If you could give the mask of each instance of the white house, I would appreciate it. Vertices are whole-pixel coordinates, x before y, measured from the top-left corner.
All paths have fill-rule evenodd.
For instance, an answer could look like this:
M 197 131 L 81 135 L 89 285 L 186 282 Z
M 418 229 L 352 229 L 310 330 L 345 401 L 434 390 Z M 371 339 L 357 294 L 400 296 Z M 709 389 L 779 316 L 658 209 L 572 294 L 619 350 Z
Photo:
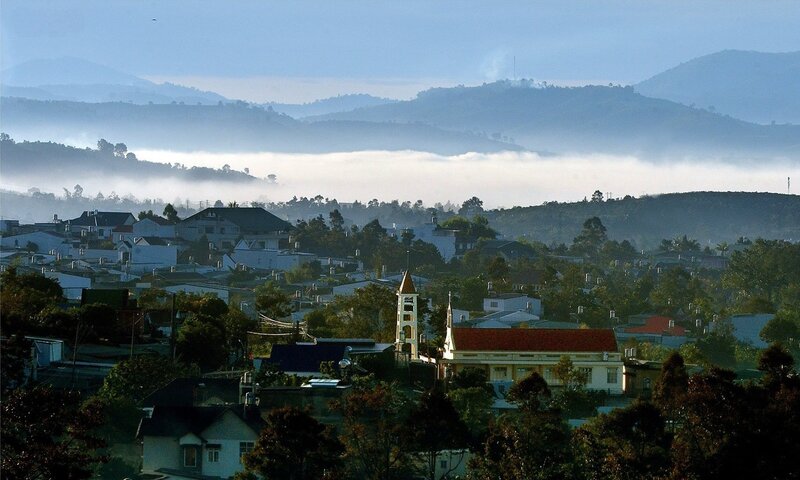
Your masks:
M 176 236 L 176 225 L 164 218 L 158 216 L 153 218 L 145 218 L 136 222 L 132 226 L 132 233 L 139 237 L 154 237 L 168 239 L 174 239 Z
M 245 265 L 250 268 L 263 269 L 290 270 L 298 266 L 317 260 L 317 256 L 310 253 L 294 252 L 284 251 L 272 248 L 264 248 L 262 241 L 254 241 L 240 240 L 235 247 L 230 256 L 233 261 L 238 264 Z
M 64 255 L 68 253 L 71 246 L 67 238 L 60 234 L 52 232 L 38 231 L 19 235 L 5 236 L 0 239 L 0 244 L 3 248 L 26 249 L 30 246 L 35 246 L 37 252 L 47 253 L 52 252 Z
M 178 247 L 158 237 L 137 237 L 133 242 L 127 241 L 120 242 L 117 246 L 118 255 L 117 261 L 122 264 L 127 264 L 132 271 L 146 271 L 155 268 L 160 268 L 169 267 L 177 265 L 178 255 Z
M 538 316 L 542 316 L 542 305 L 540 299 L 521 294 L 510 293 L 491 296 L 483 299 L 483 310 L 487 312 L 516 311 L 523 311 Z
M 160 474 L 172 479 L 229 478 L 243 469 L 241 457 L 253 450 L 264 423 L 257 407 L 247 407 L 243 405 L 184 407 L 155 406 L 150 416 L 141 420 L 137 436 L 142 442 L 142 474 Z
M 56 280 L 63 290 L 64 297 L 70 300 L 80 300 L 83 288 L 92 288 L 92 279 L 89 277 L 69 274 L 57 271 L 51 271 L 45 270 L 44 273 L 45 277 Z
M 96 210 L 92 211 L 84 211 L 81 216 L 74 219 L 68 220 L 65 228 L 68 233 L 84 236 L 108 239 L 113 239 L 113 230 L 124 225 L 133 225 L 136 220 L 134 216 L 128 212 L 100 212 Z
M 414 227 L 410 229 L 413 233 L 415 238 L 434 245 L 442 256 L 445 262 L 449 262 L 457 254 L 456 245 L 457 241 L 456 237 L 457 231 L 453 230 L 442 229 L 435 223 L 427 223 L 422 225 Z

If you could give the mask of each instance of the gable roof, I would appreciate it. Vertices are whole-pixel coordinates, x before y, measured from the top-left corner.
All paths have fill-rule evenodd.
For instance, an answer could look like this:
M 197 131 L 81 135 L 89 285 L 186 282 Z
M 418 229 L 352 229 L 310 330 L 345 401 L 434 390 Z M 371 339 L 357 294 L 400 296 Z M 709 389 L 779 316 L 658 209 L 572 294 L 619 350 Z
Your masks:
M 609 329 L 520 329 L 466 328 L 452 328 L 456 351 L 513 351 L 522 352 L 526 351 L 537 352 L 616 352 L 618 348 L 613 330 Z
M 142 407 L 151 407 L 178 406 L 189 407 L 208 398 L 217 398 L 228 403 L 238 403 L 239 399 L 239 383 L 238 379 L 216 378 L 187 377 L 175 379 L 168 384 L 152 393 L 142 400 Z
M 202 407 L 180 406 L 156 406 L 153 410 L 151 417 L 142 419 L 137 432 L 137 439 L 146 436 L 154 436 L 181 437 L 189 433 L 196 434 L 199 438 L 202 432 L 215 423 L 227 412 L 232 412 L 238 417 L 251 429 L 258 434 L 265 424 L 257 408 L 252 412 L 245 413 L 245 405 L 233 405 L 229 406 L 214 406 Z
M 128 212 L 110 212 L 84 211 L 80 217 L 69 221 L 72 226 L 92 226 L 115 227 L 125 224 L 128 221 L 134 218 L 132 214 Z
M 215 207 L 209 207 L 183 220 L 181 223 L 195 221 L 213 217 L 228 221 L 237 225 L 243 234 L 246 233 L 255 234 L 282 231 L 287 231 L 291 228 L 291 224 L 281 219 L 262 208 L 258 207 L 237 207 L 233 208 Z
M 172 222 L 163 217 L 156 215 L 152 216 L 154 217 L 147 217 L 137 221 L 134 223 L 140 223 L 149 220 L 159 225 L 163 226 L 167 226 L 174 225 L 174 222 Z

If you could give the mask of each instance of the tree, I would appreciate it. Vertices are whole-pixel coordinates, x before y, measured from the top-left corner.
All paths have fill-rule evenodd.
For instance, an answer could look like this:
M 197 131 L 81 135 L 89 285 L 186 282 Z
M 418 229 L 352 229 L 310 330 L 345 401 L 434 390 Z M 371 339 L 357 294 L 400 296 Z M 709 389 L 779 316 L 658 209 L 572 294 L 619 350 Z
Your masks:
M 425 474 L 429 480 L 436 480 L 436 464 L 438 455 L 441 451 L 463 448 L 467 446 L 469 435 L 467 427 L 461 419 L 451 400 L 440 392 L 434 390 L 424 393 L 411 411 L 410 416 L 411 421 L 407 423 L 410 444 L 414 446 L 414 449 L 423 454 L 427 468 Z M 445 478 L 449 472 L 441 476 Z
M 33 343 L 22 335 L 15 335 L 4 342 L 0 351 L 0 379 L 0 393 L 4 399 L 12 390 L 22 386 L 27 381 L 26 374 L 26 365 L 31 362 Z
M 594 203 L 602 203 L 604 199 L 604 195 L 603 194 L 600 190 L 596 190 L 591 196 L 591 200 L 590 201 Z
M 0 420 L 3 440 L 0 449 L 0 466 L 3 478 L 46 479 L 82 479 L 91 477 L 95 466 L 107 460 L 99 452 L 106 445 L 92 433 L 102 423 L 102 412 L 97 401 L 81 405 L 79 393 L 73 392 L 61 392 L 46 386 L 38 386 L 34 388 L 18 388 L 2 400 Z
M 114 145 L 106 140 L 101 138 L 97 143 L 97 147 L 99 152 L 106 156 L 112 156 L 114 152 Z
M 678 410 L 682 404 L 688 387 L 688 375 L 684 363 L 683 357 L 677 352 L 673 351 L 666 360 L 662 363 L 661 373 L 653 388 L 653 400 L 657 406 L 661 409 L 673 429 L 675 424 Z
M 564 387 L 568 390 L 573 390 L 584 387 L 589 380 L 586 373 L 574 367 L 572 360 L 568 355 L 563 355 L 558 362 L 553 368 L 553 373 L 557 379 L 559 379 Z
M 258 321 L 249 317 L 237 307 L 230 307 L 227 313 L 223 316 L 226 338 L 226 343 L 228 352 L 238 352 L 237 357 L 245 361 L 247 341 L 248 341 L 247 332 L 257 330 L 259 325 Z
M 246 471 L 257 474 L 266 480 L 300 480 L 333 479 L 340 478 L 340 470 L 342 465 L 341 456 L 344 452 L 344 446 L 334 435 L 332 429 L 321 424 L 306 412 L 295 407 L 283 407 L 271 411 L 266 417 L 266 425 L 260 434 L 254 449 L 244 459 Z
M 199 375 L 199 371 L 181 364 L 174 364 L 170 358 L 159 355 L 139 355 L 129 359 L 120 361 L 108 373 L 98 394 L 102 398 L 110 400 L 129 400 L 136 404 L 140 403 L 145 397 L 174 380 L 183 376 Z
M 525 378 L 514 383 L 509 390 L 507 398 L 510 402 L 516 403 L 523 412 L 530 413 L 545 410 L 551 398 L 551 392 L 544 378 L 537 372 L 533 372 Z
M 162 213 L 169 222 L 176 223 L 181 220 L 180 219 L 177 211 L 171 203 L 167 203 Z
M 658 408 L 648 402 L 637 402 L 628 407 L 616 410 L 607 415 L 597 416 L 576 432 L 575 440 L 585 479 L 633 480 L 665 478 L 670 468 L 670 451 L 671 437 L 665 430 L 665 422 Z
M 478 197 L 474 196 L 464 202 L 459 210 L 458 214 L 462 216 L 469 217 L 477 215 L 483 212 L 483 201 L 478 198 Z
M 794 348 L 800 340 L 800 328 L 796 322 L 785 312 L 781 312 L 765 324 L 759 335 L 762 339 L 769 343 L 776 342 L 780 343 L 790 348 Z
M 255 288 L 256 304 L 257 310 L 268 317 L 275 319 L 279 319 L 290 315 L 293 309 L 290 298 L 284 293 L 276 283 L 269 281 Z
M 180 329 L 176 343 L 177 354 L 182 361 L 197 364 L 204 371 L 217 369 L 225 363 L 227 356 L 225 345 L 226 338 L 224 328 L 219 321 L 205 315 L 191 313 Z
M 332 404 L 332 408 L 342 414 L 341 439 L 345 446 L 345 465 L 351 478 L 359 478 L 369 480 L 396 480 L 409 468 L 409 451 L 408 436 L 404 434 L 404 424 L 407 418 L 408 400 L 393 384 L 377 383 L 373 388 L 360 387 Z
M 493 414 L 490 410 L 494 402 L 494 395 L 489 391 L 485 382 L 482 386 L 478 386 L 453 389 L 448 392 L 448 396 L 452 402 L 461 419 L 468 429 L 473 442 L 480 440 L 484 435 L 491 423 L 493 418 Z
M 778 389 L 781 385 L 785 385 L 794 371 L 794 359 L 786 348 L 778 344 L 774 344 L 762 351 L 758 361 L 758 369 L 765 373 L 761 383 L 768 389 L 773 391 Z
M 607 241 L 606 228 L 598 217 L 591 217 L 584 222 L 582 230 L 579 235 L 574 238 L 571 250 L 577 254 L 587 256 L 593 256 L 597 254 L 601 246 Z
M 18 274 L 16 267 L 11 267 L 0 274 L 0 315 L 3 331 L 9 334 L 18 333 L 32 333 L 37 330 L 36 320 L 41 314 L 49 309 L 57 306 L 63 300 L 63 291 L 58 282 L 37 273 Z
M 127 152 L 127 146 L 123 143 L 118 143 L 114 145 L 113 150 L 114 155 L 118 157 L 124 158 Z

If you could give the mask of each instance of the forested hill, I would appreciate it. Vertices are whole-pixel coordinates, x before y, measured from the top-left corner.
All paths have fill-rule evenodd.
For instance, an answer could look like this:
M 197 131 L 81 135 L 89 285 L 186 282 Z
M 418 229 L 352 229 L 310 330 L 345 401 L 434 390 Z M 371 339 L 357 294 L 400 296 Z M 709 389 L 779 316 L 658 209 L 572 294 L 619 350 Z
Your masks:
M 475 87 L 436 88 L 422 92 L 412 100 L 321 116 L 315 118 L 383 122 L 421 122 L 442 128 L 465 131 L 484 132 L 497 138 L 504 138 L 532 150 L 557 152 L 572 151 L 620 153 L 645 153 L 653 156 L 680 154 L 701 156 L 707 154 L 744 158 L 754 155 L 761 156 L 798 154 L 800 126 L 781 125 L 769 126 L 752 124 L 705 110 L 640 95 L 630 87 L 613 87 L 593 86 L 570 88 L 549 87 L 522 80 L 517 82 L 502 81 Z
M 542 206 L 522 207 L 487 212 L 491 226 L 509 238 L 524 237 L 548 243 L 554 242 L 570 244 L 587 218 L 598 216 L 607 228 L 609 237 L 618 240 L 627 239 L 634 240 L 639 248 L 653 248 L 663 239 L 684 234 L 712 247 L 721 241 L 732 242 L 741 237 L 779 239 L 800 241 L 800 195 L 736 192 L 693 192 L 656 195 L 599 202 L 551 203 Z
M 83 149 L 50 142 L 17 142 L 9 138 L 3 138 L 0 142 L 0 159 L 2 163 L 2 174 L 6 181 L 13 179 L 27 179 L 33 182 L 38 178 L 62 178 L 71 180 L 89 177 L 96 178 L 125 177 L 135 181 L 146 181 L 152 179 L 178 179 L 186 181 L 232 182 L 241 183 L 258 181 L 258 179 L 246 173 L 230 169 L 215 169 L 204 167 L 188 167 L 140 160 L 121 143 L 117 144 L 116 153 L 114 144 L 106 142 L 101 149 Z
M 309 124 L 261 107 L 241 102 L 216 105 L 193 105 L 171 104 L 138 105 L 126 103 L 89 103 L 58 101 L 46 102 L 17 98 L 4 98 L 0 102 L 2 113 L 2 130 L 18 139 L 124 138 L 133 147 L 141 149 L 166 149 L 180 151 L 222 151 L 229 152 L 262 151 L 314 153 L 372 150 L 417 150 L 449 155 L 471 152 L 492 152 L 508 150 L 521 150 L 518 146 L 467 133 L 454 132 L 423 124 L 398 124 L 350 121 L 323 121 Z

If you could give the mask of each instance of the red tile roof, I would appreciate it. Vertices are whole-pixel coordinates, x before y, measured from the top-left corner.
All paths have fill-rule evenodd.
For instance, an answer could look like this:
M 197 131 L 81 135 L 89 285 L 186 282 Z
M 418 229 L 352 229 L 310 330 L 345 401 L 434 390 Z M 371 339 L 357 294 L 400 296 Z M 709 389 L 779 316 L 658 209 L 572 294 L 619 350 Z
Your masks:
M 649 318 L 645 321 L 645 325 L 634 327 L 629 327 L 624 331 L 627 333 L 660 334 L 666 334 L 678 336 L 684 336 L 686 332 L 685 328 L 681 326 L 677 326 L 669 327 L 670 318 L 662 316 L 654 316 Z
M 617 345 L 615 335 L 612 329 L 538 329 L 516 328 L 491 329 L 476 328 L 453 328 L 455 351 L 480 351 L 553 352 L 617 352 Z

